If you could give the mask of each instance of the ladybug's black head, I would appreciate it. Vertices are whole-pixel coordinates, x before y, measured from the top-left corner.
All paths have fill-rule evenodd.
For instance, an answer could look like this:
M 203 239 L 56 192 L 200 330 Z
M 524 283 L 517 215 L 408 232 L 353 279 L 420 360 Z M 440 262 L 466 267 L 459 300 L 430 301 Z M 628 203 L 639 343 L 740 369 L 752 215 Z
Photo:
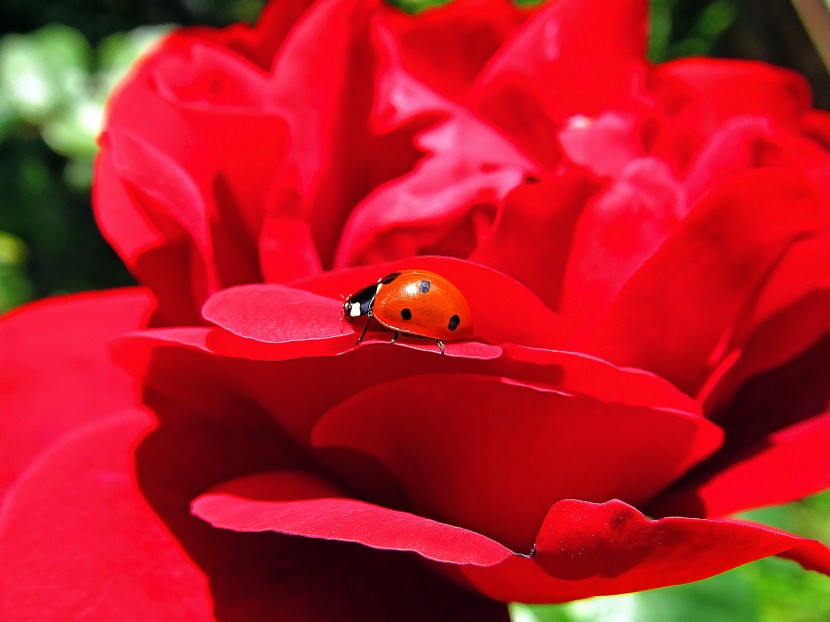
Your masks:
M 360 304 L 348 299 L 343 306 L 343 316 L 351 321 L 353 318 L 361 316 L 360 309 Z
M 343 316 L 350 320 L 365 315 L 370 315 L 379 284 L 373 284 L 354 294 L 347 299 L 343 306 Z

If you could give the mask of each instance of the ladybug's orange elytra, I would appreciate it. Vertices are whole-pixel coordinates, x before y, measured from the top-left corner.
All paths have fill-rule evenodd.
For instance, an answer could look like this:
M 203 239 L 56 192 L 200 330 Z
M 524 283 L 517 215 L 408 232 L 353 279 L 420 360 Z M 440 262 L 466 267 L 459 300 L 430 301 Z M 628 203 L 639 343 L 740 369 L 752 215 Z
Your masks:
M 395 333 L 392 339 L 393 343 L 401 333 L 435 340 L 444 354 L 444 341 L 468 339 L 473 335 L 472 318 L 468 303 L 460 290 L 447 279 L 435 273 L 419 270 L 410 270 L 390 274 L 380 279 L 375 283 L 348 297 L 343 307 L 343 314 L 351 322 L 356 317 L 367 316 L 367 322 L 357 343 L 363 340 L 369 320 L 372 316 L 382 325 Z

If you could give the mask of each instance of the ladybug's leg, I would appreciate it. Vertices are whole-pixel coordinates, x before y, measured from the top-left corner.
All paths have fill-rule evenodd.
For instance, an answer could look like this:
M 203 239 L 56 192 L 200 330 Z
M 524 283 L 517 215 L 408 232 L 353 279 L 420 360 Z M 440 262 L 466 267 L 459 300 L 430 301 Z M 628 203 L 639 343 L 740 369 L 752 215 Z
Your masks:
M 400 335 L 400 332 L 398 331 L 394 331 L 394 333 L 390 343 L 395 343 Z
M 440 340 L 436 340 L 436 342 L 439 347 L 441 351 L 441 354 L 444 355 L 445 353 L 445 348 L 444 343 Z
M 361 334 L 359 338 L 355 344 L 355 346 L 359 345 L 363 340 L 365 337 L 368 327 L 369 323 L 371 319 L 372 315 L 370 314 L 371 315 L 367 315 L 366 321 L 364 325 L 364 327 Z

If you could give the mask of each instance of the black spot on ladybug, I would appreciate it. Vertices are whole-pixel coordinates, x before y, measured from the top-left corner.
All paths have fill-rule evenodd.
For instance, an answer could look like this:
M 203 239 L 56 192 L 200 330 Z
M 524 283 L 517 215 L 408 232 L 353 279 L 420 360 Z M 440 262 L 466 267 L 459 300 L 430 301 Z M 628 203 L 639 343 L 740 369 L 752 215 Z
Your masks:
M 423 293 L 427 293 L 430 289 L 431 284 L 429 280 L 421 280 L 420 283 L 420 292 Z
M 460 319 L 458 315 L 453 315 L 450 319 L 448 325 L 448 329 L 451 331 L 455 331 L 458 326 L 460 322 Z
M 524 180 L 525 184 L 536 184 L 541 183 L 541 179 L 535 176 L 529 175 L 527 175 Z
M 387 285 L 392 282 L 402 274 L 400 272 L 396 272 L 390 274 L 386 276 L 381 280 L 381 284 L 383 285 Z
M 400 311 L 402 319 L 407 321 L 411 319 L 412 317 L 411 309 L 405 308 Z

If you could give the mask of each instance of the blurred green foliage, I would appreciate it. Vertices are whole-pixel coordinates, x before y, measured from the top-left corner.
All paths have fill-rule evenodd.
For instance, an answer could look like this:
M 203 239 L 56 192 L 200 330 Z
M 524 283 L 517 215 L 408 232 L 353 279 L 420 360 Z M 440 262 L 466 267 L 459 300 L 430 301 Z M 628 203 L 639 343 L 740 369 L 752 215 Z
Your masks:
M 720 38 L 732 25 L 737 17 L 738 9 L 734 0 L 716 0 L 698 4 L 696 10 L 679 0 L 651 0 L 651 30 L 649 46 L 649 55 L 652 61 L 659 62 L 679 57 L 698 55 L 709 55 Z
M 218 3 L 198 0 L 103 3 L 87 0 L 52 1 L 37 3 L 7 0 L 0 7 L 0 23 L 3 29 L 0 39 L 0 313 L 33 298 L 54 294 L 130 284 L 132 279 L 97 231 L 89 201 L 96 139 L 102 125 L 105 101 L 110 91 L 144 49 L 176 24 L 220 24 L 255 19 L 264 3 L 260 0 L 229 0 Z
M 8 34 L 0 39 L 0 231 L 8 246 L 17 246 L 22 250 L 7 255 L 0 281 L 0 311 L 33 297 L 131 282 L 128 275 L 96 230 L 89 200 L 96 136 L 101 128 L 105 98 L 136 57 L 167 28 L 139 27 L 127 33 L 117 33 L 104 38 L 94 47 L 80 31 L 62 24 L 50 24 L 28 34 Z

